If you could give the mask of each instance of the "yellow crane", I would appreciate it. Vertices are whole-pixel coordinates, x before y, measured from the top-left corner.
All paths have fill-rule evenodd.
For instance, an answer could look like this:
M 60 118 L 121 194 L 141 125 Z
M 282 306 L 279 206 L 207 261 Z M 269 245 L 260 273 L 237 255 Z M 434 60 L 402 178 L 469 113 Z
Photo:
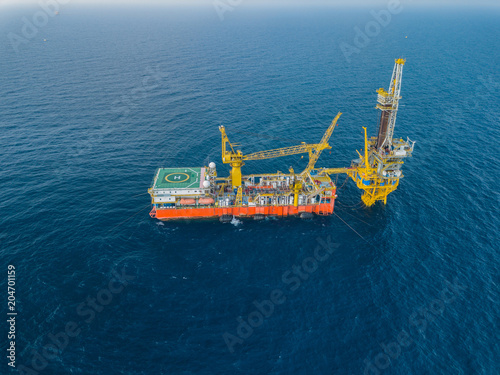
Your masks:
M 333 120 L 326 132 L 324 134 L 317 148 L 314 149 L 309 155 L 309 162 L 307 166 L 301 175 L 305 175 L 309 173 L 313 169 L 315 168 L 315 165 L 321 154 L 324 149 L 331 149 L 328 143 L 331 137 L 336 126 L 338 120 L 342 114 L 340 111 Z
M 239 188 L 242 183 L 242 178 L 241 167 L 245 164 L 244 161 L 255 160 L 261 160 L 273 158 L 300 154 L 305 153 L 309 153 L 309 161 L 308 165 L 301 175 L 307 174 L 310 170 L 314 168 L 315 164 L 324 149 L 332 149 L 328 142 L 332 134 L 341 113 L 339 112 L 332 122 L 323 137 L 319 144 L 309 144 L 303 143 L 299 145 L 258 152 L 246 155 L 243 155 L 242 150 L 235 150 L 236 144 L 232 144 L 229 140 L 223 125 L 219 127 L 222 139 L 222 161 L 226 164 L 230 164 L 232 168 L 230 173 L 230 177 L 233 188 Z

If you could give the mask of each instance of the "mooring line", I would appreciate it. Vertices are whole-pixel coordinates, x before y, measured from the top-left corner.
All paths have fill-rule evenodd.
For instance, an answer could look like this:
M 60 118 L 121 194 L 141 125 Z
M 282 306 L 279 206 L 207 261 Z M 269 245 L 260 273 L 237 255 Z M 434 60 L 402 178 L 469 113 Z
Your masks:
M 131 197 L 132 198 L 134 198 L 140 196 L 150 194 L 147 192 L 139 194 L 138 194 Z
M 341 210 L 345 213 L 360 221 L 365 224 L 369 226 L 373 226 L 373 224 L 370 224 L 357 217 L 356 216 L 351 214 L 344 209 L 340 207 L 337 208 Z
M 114 227 L 110 230 L 110 232 L 114 230 L 118 227 L 119 227 L 127 221 L 129 220 L 138 214 L 151 206 L 149 203 L 148 205 L 131 216 Z
M 338 215 L 334 212 L 332 213 L 336 216 L 345 224 L 355 233 L 362 239 L 371 246 L 375 248 L 375 246 L 373 245 L 362 236 L 353 228 L 345 221 Z
M 345 208 L 355 208 L 357 209 L 362 207 L 364 203 L 361 201 L 359 201 L 359 202 L 353 205 L 345 205 L 340 202 L 337 202 L 335 203 Z

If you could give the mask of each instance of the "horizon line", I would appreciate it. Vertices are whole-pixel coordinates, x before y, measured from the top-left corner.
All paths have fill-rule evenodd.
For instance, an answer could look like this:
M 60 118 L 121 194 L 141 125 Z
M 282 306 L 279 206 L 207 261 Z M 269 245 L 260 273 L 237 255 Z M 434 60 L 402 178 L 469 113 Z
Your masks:
M 378 0 L 374 1 L 362 0 L 266 0 L 241 0 L 238 5 L 232 5 L 226 0 L 51 0 L 56 1 L 62 7 L 73 5 L 96 6 L 94 5 L 107 6 L 139 6 L 143 7 L 154 6 L 201 7 L 213 7 L 226 4 L 233 8 L 239 7 L 243 8 L 256 7 L 290 8 L 297 7 L 338 7 L 345 8 L 370 7 L 374 8 L 381 7 L 388 7 L 390 0 Z M 401 6 L 408 6 L 418 8 L 424 7 L 469 8 L 500 8 L 500 2 L 493 0 L 480 0 L 472 4 L 466 0 L 424 0 L 416 2 L 409 0 L 392 0 L 399 2 Z M 22 7 L 34 5 L 38 5 L 41 3 L 51 3 L 50 0 L 0 0 L 0 7 L 6 6 L 13 7 Z

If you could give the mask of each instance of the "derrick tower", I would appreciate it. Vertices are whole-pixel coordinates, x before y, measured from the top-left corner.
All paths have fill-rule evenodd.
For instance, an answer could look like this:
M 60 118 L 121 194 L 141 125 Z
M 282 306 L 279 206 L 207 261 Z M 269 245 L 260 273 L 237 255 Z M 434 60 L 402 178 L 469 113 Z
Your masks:
M 406 141 L 402 139 L 393 139 L 394 131 L 401 93 L 402 74 L 405 60 L 401 58 L 396 59 L 388 91 L 382 88 L 377 90 L 377 103 L 376 108 L 381 111 L 377 135 L 368 139 L 366 127 L 363 127 L 365 140 L 363 150 L 357 151 L 359 158 L 352 161 L 351 168 L 327 168 L 320 170 L 321 173 L 334 174 L 345 173 L 353 179 L 359 189 L 363 191 L 361 199 L 366 206 L 373 206 L 378 200 L 386 204 L 388 195 L 398 187 L 400 179 L 404 177 L 401 168 L 406 157 L 412 156 L 414 144 L 408 137 Z

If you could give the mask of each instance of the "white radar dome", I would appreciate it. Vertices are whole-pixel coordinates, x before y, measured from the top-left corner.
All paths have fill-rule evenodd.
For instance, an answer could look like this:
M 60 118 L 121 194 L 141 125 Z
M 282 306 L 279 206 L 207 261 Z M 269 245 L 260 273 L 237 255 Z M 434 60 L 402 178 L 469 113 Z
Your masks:
M 215 169 L 216 168 L 216 164 L 214 162 L 210 162 L 209 164 L 209 168 L 211 169 Z
M 203 183 L 203 187 L 205 188 L 209 188 L 210 186 L 210 182 L 208 181 L 204 181 Z

